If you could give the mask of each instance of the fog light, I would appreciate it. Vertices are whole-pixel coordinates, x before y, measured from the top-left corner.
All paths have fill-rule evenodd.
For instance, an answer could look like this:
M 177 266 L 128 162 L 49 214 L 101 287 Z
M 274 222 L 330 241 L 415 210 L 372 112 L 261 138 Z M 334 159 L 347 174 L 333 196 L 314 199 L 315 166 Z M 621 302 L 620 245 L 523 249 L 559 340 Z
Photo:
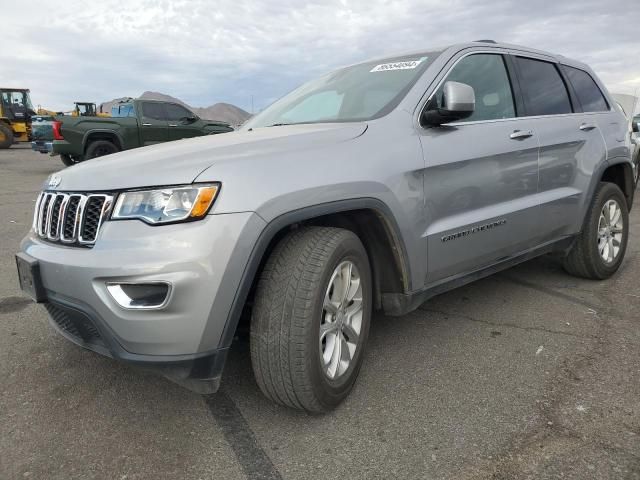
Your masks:
M 171 289 L 171 285 L 166 282 L 152 282 L 148 283 L 107 283 L 107 289 L 115 301 L 122 307 L 128 309 L 158 309 L 164 307 L 168 301 Z

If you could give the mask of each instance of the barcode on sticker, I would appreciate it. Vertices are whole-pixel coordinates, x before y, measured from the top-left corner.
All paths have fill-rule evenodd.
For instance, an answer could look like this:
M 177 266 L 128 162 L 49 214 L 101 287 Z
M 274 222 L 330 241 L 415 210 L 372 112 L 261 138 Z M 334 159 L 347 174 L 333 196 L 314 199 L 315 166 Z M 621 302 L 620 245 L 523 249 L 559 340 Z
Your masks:
M 423 61 L 428 57 L 422 57 L 421 59 L 397 62 L 382 64 L 376 66 L 369 72 L 377 72 L 384 71 L 399 70 L 414 69 Z

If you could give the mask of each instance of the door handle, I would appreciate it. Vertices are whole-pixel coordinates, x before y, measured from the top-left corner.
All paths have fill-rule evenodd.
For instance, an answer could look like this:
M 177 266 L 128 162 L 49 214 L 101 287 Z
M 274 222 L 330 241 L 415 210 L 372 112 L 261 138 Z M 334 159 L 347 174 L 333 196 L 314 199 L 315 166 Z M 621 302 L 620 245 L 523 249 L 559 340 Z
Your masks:
M 149 123 L 142 123 L 142 126 L 153 126 L 153 124 Z
M 177 127 L 177 124 L 170 124 L 167 126 L 172 127 Z
M 597 125 L 584 123 L 580 125 L 579 129 L 583 131 L 588 131 L 592 130 L 596 128 L 596 126 Z
M 516 130 L 509 135 L 510 139 L 524 139 L 533 136 L 533 132 L 529 130 L 529 131 Z

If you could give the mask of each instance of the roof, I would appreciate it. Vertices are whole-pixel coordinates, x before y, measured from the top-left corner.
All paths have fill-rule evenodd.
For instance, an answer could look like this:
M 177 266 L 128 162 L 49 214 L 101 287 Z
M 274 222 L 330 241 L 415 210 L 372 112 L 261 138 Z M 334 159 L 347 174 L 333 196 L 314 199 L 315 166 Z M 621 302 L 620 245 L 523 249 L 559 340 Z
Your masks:
M 418 50 L 400 52 L 383 56 L 379 56 L 359 63 L 365 63 L 384 60 L 395 57 L 414 56 L 418 56 L 430 52 L 438 52 L 443 53 L 448 50 L 455 51 L 459 51 L 468 48 L 480 47 L 484 49 L 507 49 L 513 51 L 543 56 L 564 64 L 588 69 L 588 66 L 582 62 L 565 57 L 561 55 L 533 48 L 520 45 L 499 42 L 492 40 L 479 40 L 477 41 L 467 42 L 432 48 L 426 48 Z

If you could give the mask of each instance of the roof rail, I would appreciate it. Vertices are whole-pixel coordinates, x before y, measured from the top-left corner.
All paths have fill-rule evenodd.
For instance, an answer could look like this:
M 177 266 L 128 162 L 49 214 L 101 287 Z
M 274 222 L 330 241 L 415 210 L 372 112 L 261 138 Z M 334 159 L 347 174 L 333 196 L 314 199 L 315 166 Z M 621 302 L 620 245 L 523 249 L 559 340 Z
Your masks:
M 488 39 L 480 39 L 482 40 L 477 40 L 474 42 L 481 43 L 490 43 L 494 44 L 498 43 L 494 40 Z

